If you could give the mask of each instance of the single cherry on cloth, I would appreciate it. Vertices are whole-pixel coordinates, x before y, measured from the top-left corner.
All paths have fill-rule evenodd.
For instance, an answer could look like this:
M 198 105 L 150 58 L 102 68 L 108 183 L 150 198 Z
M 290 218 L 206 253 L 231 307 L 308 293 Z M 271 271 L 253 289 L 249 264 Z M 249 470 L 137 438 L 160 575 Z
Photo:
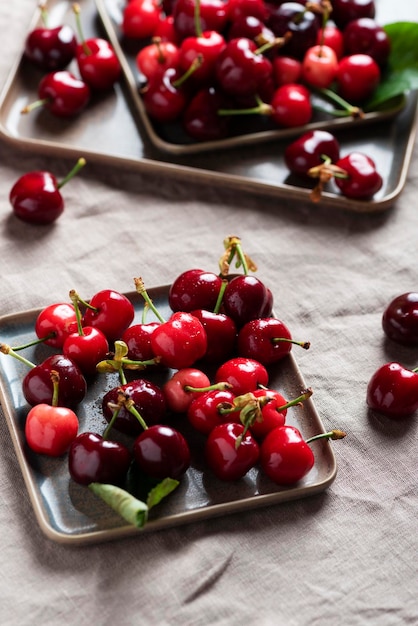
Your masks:
M 383 185 L 383 181 L 382 177 L 376 169 L 374 161 L 366 154 L 359 152 L 351 152 L 338 160 L 335 165 L 342 170 L 342 174 L 334 177 L 335 183 L 346 198 L 359 199 L 369 199 L 380 190 Z
M 287 145 L 284 155 L 285 162 L 289 170 L 296 175 L 308 178 L 308 171 L 312 168 L 322 164 L 324 161 L 323 156 L 328 157 L 331 163 L 335 163 L 340 157 L 340 144 L 336 137 L 328 131 L 319 129 L 315 129 L 304 133 L 294 141 Z
M 24 56 L 41 69 L 48 72 L 63 69 L 74 59 L 77 46 L 77 42 L 75 34 L 72 28 L 68 25 L 64 24 L 53 27 L 50 27 L 48 23 L 48 13 L 45 2 L 39 5 L 41 13 L 42 24 L 30 31 L 25 40 L 24 47 Z
M 79 426 L 79 421 L 75 412 L 71 409 L 66 407 L 58 406 L 59 382 L 59 375 L 57 371 L 52 370 L 50 375 L 54 391 L 51 405 L 43 403 L 33 406 L 30 410 L 26 418 L 25 425 L 25 435 L 28 446 L 35 452 L 55 457 L 61 456 L 66 452 L 77 435 Z
M 131 462 L 131 454 L 129 450 L 123 443 L 106 439 L 101 435 L 91 431 L 79 434 L 71 444 L 68 456 L 68 467 L 71 478 L 77 483 L 86 486 L 93 482 L 118 485 L 123 483 Z
M 269 379 L 269 375 L 267 370 L 264 365 L 253 359 L 241 357 L 234 357 L 221 365 L 217 370 L 215 374 L 215 382 L 225 382 L 231 384 L 231 390 L 235 395 L 239 396 L 255 390 L 261 386 L 267 387 Z
M 95 37 L 87 39 L 84 38 L 80 17 L 80 5 L 76 2 L 73 6 L 73 12 L 75 13 L 80 42 L 77 47 L 76 54 L 76 59 L 80 74 L 83 80 L 94 90 L 110 90 L 121 75 L 121 66 L 117 56 L 110 42 L 100 37 Z
M 86 82 L 78 78 L 71 72 L 67 70 L 58 70 L 46 74 L 41 80 L 38 87 L 38 97 L 39 99 L 25 106 L 20 113 L 24 114 L 29 113 L 36 108 L 43 107 L 56 117 L 65 118 L 71 118 L 80 114 L 87 106 L 90 100 L 91 95 L 91 91 Z
M 215 426 L 208 435 L 205 445 L 205 459 L 210 469 L 218 479 L 225 481 L 235 481 L 241 479 L 247 474 L 249 470 L 255 466 L 259 458 L 259 446 L 249 431 L 245 432 L 242 424 L 233 422 L 231 423 L 226 423 Z
M 383 365 L 375 371 L 368 383 L 366 395 L 366 400 L 368 407 L 394 420 L 405 418 L 413 414 L 418 407 L 418 375 L 417 370 L 411 370 L 406 368 L 398 362 L 390 362 Z
M 418 292 L 406 292 L 396 297 L 388 304 L 383 313 L 382 318 L 382 328 L 387 337 L 396 342 L 409 346 L 414 346 L 418 345 Z
M 38 338 L 43 340 L 45 344 L 55 348 L 62 348 L 64 341 L 69 335 L 77 330 L 77 320 L 74 307 L 71 303 L 65 302 L 60 302 L 49 305 L 40 311 L 35 321 L 35 332 Z
M 134 306 L 127 296 L 119 292 L 112 289 L 104 289 L 94 294 L 88 303 L 80 299 L 80 302 L 87 306 L 83 318 L 83 325 L 90 326 L 100 329 L 105 335 L 109 342 L 113 342 L 121 338 L 124 331 L 129 327 L 133 320 L 135 315 Z
M 290 485 L 296 483 L 305 477 L 314 465 L 315 459 L 313 452 L 308 443 L 304 441 L 301 433 L 296 427 L 289 425 L 284 425 L 274 429 L 267 434 L 260 446 L 260 466 L 264 473 L 274 482 L 280 485 Z
M 293 339 L 290 331 L 284 322 L 276 318 L 270 317 L 268 318 L 259 318 L 249 321 L 239 330 L 237 343 L 238 347 L 238 354 L 243 357 L 251 358 L 267 366 L 277 362 L 290 353 L 293 345 L 297 345 L 305 349 L 309 349 L 310 343 L 306 341 L 300 342 Z
M 167 478 L 180 479 L 190 467 L 191 455 L 189 446 L 185 438 L 178 430 L 166 425 L 157 424 L 149 427 L 140 434 L 135 440 L 133 447 L 133 453 L 136 463 L 149 477 L 161 479 Z
M 86 162 L 84 158 L 80 158 L 76 164 L 63 180 L 58 182 L 56 176 L 48 171 L 35 171 L 29 172 L 20 177 L 14 184 L 9 193 L 9 200 L 12 206 L 14 214 L 23 221 L 33 224 L 43 225 L 52 223 L 64 212 L 64 200 L 60 191 L 63 186 L 76 175 Z

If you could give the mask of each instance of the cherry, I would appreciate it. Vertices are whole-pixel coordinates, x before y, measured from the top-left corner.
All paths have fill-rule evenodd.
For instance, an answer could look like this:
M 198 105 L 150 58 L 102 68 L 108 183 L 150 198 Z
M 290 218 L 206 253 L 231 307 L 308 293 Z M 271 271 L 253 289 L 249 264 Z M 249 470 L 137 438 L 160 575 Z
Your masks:
M 181 42 L 175 29 L 173 16 L 170 14 L 165 13 L 165 14 L 160 15 L 160 19 L 154 31 L 154 38 L 159 38 L 163 41 L 167 41 L 172 43 L 177 46 Z
M 396 342 L 409 346 L 414 345 L 418 345 L 418 292 L 408 292 L 397 296 L 388 304 L 383 313 L 382 320 L 382 324 L 383 330 L 387 337 Z
M 207 349 L 207 337 L 204 329 L 200 321 L 188 312 L 183 312 L 179 311 L 174 313 L 168 320 L 155 329 L 151 336 L 151 343 L 154 353 L 160 360 L 163 365 L 176 369 L 180 369 L 193 366 L 195 362 L 202 358 L 205 354 Z
M 312 117 L 312 107 L 310 97 L 310 93 L 304 85 L 289 83 L 280 86 L 275 91 L 270 102 L 270 114 L 273 120 L 277 125 L 288 128 L 302 126 L 310 122 Z
M 150 77 L 146 85 L 141 91 L 142 100 L 146 111 L 153 120 L 163 123 L 167 123 L 172 122 L 178 119 L 184 110 L 188 101 L 188 94 L 183 87 L 184 82 L 189 75 L 182 74 L 181 70 L 175 67 L 169 67 L 162 73 L 155 74 Z
M 228 106 L 228 102 L 225 95 L 213 86 L 203 87 L 196 92 L 186 106 L 182 118 L 182 125 L 185 131 L 189 136 L 198 141 L 212 141 L 222 139 L 228 136 L 229 132 L 229 118 L 218 115 L 218 110 Z
M 81 333 L 77 332 L 70 335 L 66 338 L 63 347 L 63 354 L 75 362 L 86 377 L 96 374 L 96 365 L 105 358 L 109 350 L 109 346 L 105 335 L 98 329 L 91 327 L 83 327 Z
M 272 30 L 277 37 L 281 37 L 290 34 L 287 38 L 283 49 L 283 53 L 289 56 L 302 60 L 307 49 L 316 44 L 319 28 L 319 21 L 314 13 L 302 6 L 297 2 L 283 2 L 278 5 L 268 4 L 269 14 L 265 24 Z
M 305 349 L 309 349 L 310 345 L 309 342 L 298 342 L 293 340 L 289 329 L 281 320 L 271 317 L 267 318 L 259 318 L 250 321 L 241 328 L 238 334 L 238 352 L 240 356 L 253 359 L 265 365 L 270 365 L 277 362 L 282 359 L 290 353 L 293 343 Z
M 118 80 L 121 74 L 121 66 L 117 56 L 111 44 L 103 38 L 97 37 L 85 39 L 83 35 L 80 19 L 80 7 L 76 2 L 73 7 L 77 23 L 80 42 L 77 47 L 76 54 L 76 58 L 80 74 L 82 78 L 92 89 L 99 90 L 107 90 L 113 87 L 114 83 Z
M 300 60 L 284 55 L 275 56 L 272 62 L 273 66 L 273 72 L 274 82 L 278 87 L 285 84 L 296 84 L 300 82 L 302 75 L 302 64 Z
M 97 328 L 103 332 L 110 343 L 120 338 L 123 333 L 130 325 L 134 319 L 135 311 L 133 304 L 125 295 L 111 289 L 105 289 L 98 292 L 92 297 L 88 303 L 80 300 L 87 307 L 83 317 L 83 325 Z
M 307 50 L 304 56 L 302 64 L 302 77 L 305 82 L 318 89 L 329 87 L 333 82 L 337 74 L 338 66 L 338 59 L 334 50 L 330 47 L 323 44 L 312 46 Z
M 216 68 L 216 79 L 224 92 L 235 97 L 245 97 L 258 95 L 264 84 L 272 79 L 272 63 L 262 54 L 257 53 L 257 44 L 253 41 L 243 37 L 228 41 L 218 58 Z
M 229 390 L 216 389 L 199 394 L 194 397 L 187 410 L 187 418 L 191 425 L 199 432 L 207 436 L 216 425 L 232 421 L 232 416 L 237 415 L 237 422 L 239 419 L 239 413 L 234 411 L 234 404 L 235 394 Z
M 22 388 L 25 399 L 32 406 L 43 403 L 47 404 L 51 404 L 53 395 L 53 384 L 51 380 L 51 371 L 57 371 L 59 376 L 59 391 L 57 405 L 71 408 L 79 404 L 85 396 L 87 389 L 86 381 L 79 368 L 72 360 L 61 354 L 57 354 L 48 357 L 41 363 L 31 368 L 22 380 Z
M 226 423 L 215 426 L 208 435 L 205 445 L 205 458 L 208 466 L 218 479 L 225 481 L 236 481 L 246 475 L 248 471 L 256 465 L 259 457 L 259 445 L 249 432 L 244 433 L 244 425 L 236 423 Z
M 123 10 L 123 14 L 121 28 L 123 35 L 128 38 L 143 39 L 153 37 L 161 19 L 162 11 L 160 4 L 155 0 L 130 0 Z
M 260 464 L 263 471 L 271 480 L 280 485 L 287 485 L 296 483 L 306 476 L 314 465 L 314 455 L 307 442 L 305 442 L 300 432 L 296 427 L 289 425 L 283 425 L 272 430 L 264 439 L 260 447 Z
M 253 17 L 257 19 L 261 22 L 265 21 L 267 18 L 268 12 L 263 0 L 228 0 L 227 6 L 228 14 L 228 20 L 233 24 L 243 17 Z
M 339 62 L 336 78 L 338 86 L 338 93 L 346 100 L 352 103 L 361 103 L 371 96 L 380 82 L 381 76 L 381 72 L 379 66 L 376 62 L 370 55 L 358 53 L 346 56 Z
M 123 482 L 129 468 L 131 461 L 131 455 L 127 447 L 120 442 L 112 441 L 107 440 L 97 433 L 91 432 L 85 432 L 78 435 L 72 443 L 69 450 L 68 463 L 69 472 L 72 479 L 79 484 L 84 485 L 88 485 L 94 482 L 109 484 L 119 484 Z
M 383 27 L 378 24 L 374 19 L 365 17 L 350 21 L 344 29 L 343 38 L 345 53 L 349 55 L 361 53 L 371 56 L 381 67 L 385 65 L 388 59 L 391 49 L 391 44 L 390 39 Z
M 85 164 L 85 159 L 81 158 L 74 167 L 61 182 L 58 182 L 54 174 L 47 171 L 35 171 L 26 173 L 17 180 L 10 191 L 9 200 L 12 206 L 14 214 L 23 221 L 33 224 L 49 224 L 56 220 L 64 211 L 64 201 L 62 196 L 60 190 Z
M 370 18 L 375 18 L 376 9 L 374 0 L 333 0 L 332 5 L 332 19 L 342 31 L 352 20 L 365 17 Z
M 367 387 L 366 399 L 368 407 L 394 420 L 401 419 L 410 415 L 415 412 L 418 407 L 418 375 L 415 370 L 409 370 L 397 362 L 391 362 L 383 365 L 375 371 L 370 380 Z
M 52 405 L 43 403 L 33 406 L 30 410 L 26 418 L 25 425 L 25 434 L 26 440 L 29 446 L 34 452 L 44 454 L 55 457 L 60 456 L 67 452 L 72 442 L 78 434 L 79 420 L 74 411 L 66 407 L 57 406 L 59 389 L 59 374 L 55 371 L 51 371 L 51 381 L 55 392 L 52 398 Z
M 153 359 L 155 356 L 152 349 L 151 342 L 151 336 L 154 331 L 160 324 L 160 322 L 151 322 L 147 323 L 140 323 L 129 326 L 121 335 L 121 339 L 128 347 L 128 358 L 133 360 L 142 361 L 147 361 Z
M 185 413 L 196 395 L 201 393 L 206 390 L 211 385 L 210 380 L 204 372 L 195 368 L 184 368 L 172 374 L 174 375 L 164 384 L 162 388 L 167 405 L 170 410 L 176 413 Z
M 135 58 L 137 68 L 145 78 L 149 80 L 154 75 L 163 72 L 170 67 L 179 67 L 180 51 L 177 45 L 170 41 L 163 41 L 158 37 L 154 37 L 152 43 L 145 46 L 138 52 Z
M 217 274 L 200 269 L 190 269 L 180 274 L 173 282 L 170 287 L 168 295 L 168 302 L 171 309 L 175 312 L 179 311 L 190 312 L 196 309 L 206 309 L 211 311 L 215 308 L 222 285 L 222 280 Z
M 271 30 L 267 28 L 263 20 L 260 19 L 255 16 L 242 14 L 232 20 L 227 35 L 227 39 L 230 40 L 243 37 L 254 41 L 259 45 L 269 42 L 274 42 L 275 36 Z
M 138 413 L 146 425 L 153 425 L 164 420 L 166 413 L 166 403 L 164 395 L 161 388 L 157 385 L 149 380 L 139 378 L 112 389 L 105 394 L 102 400 L 102 410 L 106 421 L 110 423 L 114 415 L 114 407 L 118 406 L 119 410 L 112 426 L 117 430 L 128 435 L 137 436 L 143 429 L 143 424 L 134 413 Z M 119 402 L 120 393 L 131 402 L 121 403 Z M 130 405 L 133 405 L 134 411 L 129 411 Z
M 89 102 L 91 93 L 89 86 L 82 80 L 78 78 L 68 70 L 61 70 L 47 73 L 39 83 L 38 90 L 38 94 L 39 100 L 27 105 L 22 109 L 21 113 L 29 113 L 34 109 L 40 107 L 44 107 L 53 115 L 66 118 L 76 116 L 84 110 Z
M 344 53 L 344 42 L 343 33 L 333 22 L 327 21 L 327 23 L 319 30 L 316 43 L 320 45 L 325 45 L 333 49 L 337 57 L 337 59 L 341 59 Z
M 251 275 L 245 274 L 234 277 L 228 284 L 225 290 L 222 302 L 225 313 L 234 320 L 238 328 L 241 327 L 250 320 L 270 315 L 272 310 L 272 296 L 270 291 L 261 280 Z
M 199 7 L 200 27 L 202 31 L 212 31 L 223 32 L 227 21 L 227 5 L 221 0 L 200 0 Z M 196 34 L 196 27 L 195 0 L 176 0 L 174 5 L 172 14 L 174 19 L 174 24 L 176 32 L 181 40 Z
M 49 72 L 56 70 L 63 69 L 74 59 L 76 51 L 77 43 L 74 31 L 69 25 L 61 25 L 54 27 L 49 27 L 47 21 L 47 14 L 46 5 L 40 3 L 42 25 L 30 31 L 25 40 L 24 49 L 25 57 L 41 69 Z
M 307 177 L 310 169 L 323 163 L 323 155 L 327 156 L 332 163 L 338 161 L 340 154 L 340 146 L 338 140 L 328 131 L 316 129 L 306 132 L 286 147 L 284 155 L 285 163 L 291 172 L 301 176 Z
M 382 187 L 383 183 L 382 178 L 376 169 L 374 161 L 368 156 L 358 152 L 353 152 L 341 158 L 336 162 L 336 166 L 342 170 L 343 174 L 335 177 L 335 183 L 344 195 L 349 198 L 360 199 L 367 199 L 373 196 Z
M 35 332 L 38 338 L 43 340 L 45 344 L 57 348 L 62 348 L 65 340 L 69 335 L 77 330 L 77 320 L 75 310 L 73 304 L 66 303 L 54 303 L 44 308 L 37 316 L 35 323 Z
M 262 400 L 266 398 L 269 400 L 265 403 L 261 403 L 261 415 L 250 423 L 250 431 L 257 440 L 263 440 L 269 432 L 275 428 L 285 425 L 288 408 L 302 404 L 307 399 L 313 394 L 312 389 L 306 389 L 297 397 L 288 401 L 282 394 L 275 390 L 261 388 L 253 392 L 254 396 Z
M 207 364 L 218 364 L 230 358 L 234 351 L 236 346 L 237 330 L 235 322 L 227 315 L 223 313 L 218 313 L 202 309 L 198 309 L 191 312 L 201 323 L 205 331 L 207 338 L 207 349 L 202 360 Z
M 191 459 L 190 450 L 187 442 L 183 435 L 177 430 L 166 425 L 159 424 L 151 426 L 142 432 L 135 440 L 133 448 L 133 452 L 135 460 L 139 467 L 150 477 L 162 479 L 169 477 L 169 478 L 178 479 L 182 477 L 190 466 Z
M 261 386 L 266 387 L 268 384 L 269 376 L 267 370 L 264 365 L 253 359 L 242 357 L 234 357 L 221 365 L 217 370 L 215 374 L 215 382 L 225 382 L 231 385 L 231 390 L 235 395 L 239 396 L 255 390 Z

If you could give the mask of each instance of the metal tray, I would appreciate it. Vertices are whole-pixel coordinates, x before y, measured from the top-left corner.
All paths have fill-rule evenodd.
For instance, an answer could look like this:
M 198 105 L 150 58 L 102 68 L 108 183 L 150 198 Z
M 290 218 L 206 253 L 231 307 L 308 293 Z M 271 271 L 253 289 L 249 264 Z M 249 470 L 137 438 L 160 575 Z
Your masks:
M 74 120 L 59 120 L 43 109 L 24 116 L 20 112 L 23 106 L 37 98 L 37 86 L 42 74 L 22 57 L 15 62 L 0 97 L 0 137 L 17 148 L 39 154 L 67 157 L 73 160 L 82 155 L 89 161 L 156 176 L 160 179 L 170 177 L 206 185 L 226 187 L 286 201 L 312 204 L 309 198 L 310 188 L 289 174 L 283 159 L 284 150 L 290 139 L 274 135 L 274 141 L 268 132 L 251 134 L 243 138 L 237 138 L 241 145 L 229 145 L 224 148 L 218 142 L 211 150 L 188 154 L 181 145 L 178 153 L 171 153 L 155 144 L 133 97 L 133 88 L 125 70 L 124 77 L 109 94 L 95 97 L 87 109 Z M 370 202 L 345 199 L 331 183 L 321 200 L 321 206 L 364 213 L 382 211 L 392 206 L 404 187 L 415 140 L 417 124 L 417 94 L 413 93 L 407 96 L 405 107 L 395 116 L 359 126 L 341 127 L 334 121 L 335 134 L 340 141 L 343 154 L 356 149 L 368 153 L 375 161 L 384 181 L 383 187 Z M 115 39 L 116 35 L 108 9 L 109 3 L 115 4 L 117 0 L 85 0 L 82 9 L 83 26 L 86 36 L 100 34 Z M 49 4 L 50 23 L 73 23 L 72 5 L 64 0 L 52 0 Z M 384 0 L 379 4 L 380 20 L 384 24 L 386 10 L 390 15 L 391 6 L 388 0 Z M 413 19 L 418 10 L 408 6 L 408 19 Z M 36 11 L 31 28 L 38 23 L 40 17 Z M 399 7 L 399 20 L 403 13 Z M 74 65 L 69 68 L 78 73 Z
M 217 479 L 206 469 L 202 460 L 202 449 L 204 438 L 187 427 L 186 420 L 179 418 L 177 426 L 188 437 L 192 452 L 192 465 L 179 486 L 167 499 L 152 510 L 149 521 L 141 531 L 129 525 L 86 488 L 74 483 L 69 476 L 66 456 L 56 459 L 33 453 L 25 442 L 24 429 L 25 419 L 29 409 L 22 392 L 21 381 L 28 368 L 12 357 L 0 354 L 0 398 L 17 456 L 38 523 L 47 537 L 57 542 L 74 545 L 111 540 L 207 519 L 310 496 L 326 490 L 335 478 L 337 469 L 331 442 L 320 440 L 311 444 L 316 458 L 314 467 L 302 481 L 294 486 L 280 488 L 255 469 L 251 470 L 245 478 L 233 483 L 225 483 Z M 86 398 L 79 407 L 80 432 L 88 430 L 103 432 L 105 425 L 100 406 L 103 394 L 118 383 L 117 375 L 99 375 L 89 387 Z M 39 311 L 32 310 L 0 318 L 0 342 L 14 346 L 21 345 L 34 338 L 34 324 Z M 270 371 L 270 386 L 279 390 L 288 398 L 296 397 L 306 386 L 292 353 Z M 306 438 L 325 431 L 311 397 L 302 406 L 289 409 L 287 421 L 300 429 Z M 149 294 L 162 315 L 168 319 L 170 312 L 167 299 L 168 287 L 149 289 Z M 24 354 L 31 362 L 39 363 L 53 351 L 45 345 L 25 349 Z M 135 293 L 128 293 L 136 311 L 136 322 L 140 322 L 144 301 Z M 147 375 L 158 384 L 165 381 L 162 372 Z

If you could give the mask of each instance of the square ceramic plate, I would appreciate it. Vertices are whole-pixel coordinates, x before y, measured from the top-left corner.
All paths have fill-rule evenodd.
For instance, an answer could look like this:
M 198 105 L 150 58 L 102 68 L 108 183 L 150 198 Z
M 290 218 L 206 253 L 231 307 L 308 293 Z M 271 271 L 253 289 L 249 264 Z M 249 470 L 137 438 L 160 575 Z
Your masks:
M 0 398 L 17 456 L 37 520 L 43 532 L 52 540 L 73 545 L 114 539 L 141 534 L 156 530 L 247 510 L 309 496 L 326 490 L 336 477 L 336 461 L 329 441 L 315 441 L 312 445 L 315 456 L 315 466 L 301 482 L 293 486 L 281 488 L 274 484 L 256 469 L 251 470 L 245 478 L 233 483 L 225 483 L 215 478 L 207 469 L 202 459 L 203 437 L 192 431 L 181 417 L 176 425 L 188 438 L 192 453 L 192 465 L 176 490 L 151 511 L 149 521 L 141 531 L 129 525 L 86 488 L 74 483 L 69 476 L 66 456 L 56 459 L 33 453 L 25 442 L 24 429 L 25 419 L 29 408 L 23 396 L 21 382 L 28 368 L 12 357 L 0 354 Z M 102 433 L 106 423 L 101 413 L 101 399 L 105 392 L 118 384 L 117 375 L 98 375 L 89 386 L 87 396 L 79 407 L 80 432 L 90 430 Z M 14 346 L 22 345 L 35 338 L 34 325 L 39 311 L 33 310 L 0 318 L 0 342 Z M 306 386 L 292 353 L 271 370 L 270 386 L 277 389 L 288 398 L 296 397 Z M 297 426 L 306 438 L 325 431 L 311 397 L 302 406 L 289 409 L 287 422 Z M 168 287 L 149 289 L 149 294 L 162 315 L 167 319 L 170 314 L 167 297 Z M 34 363 L 40 363 L 53 350 L 44 345 L 25 349 L 23 354 Z M 127 294 L 134 304 L 136 312 L 136 322 L 140 321 L 144 301 L 135 293 Z M 154 382 L 162 384 L 169 374 L 148 374 Z
M 25 116 L 20 113 L 23 106 L 37 99 L 37 89 L 42 73 L 32 66 L 22 55 L 16 61 L 0 96 L 0 137 L 15 148 L 28 153 L 65 157 L 74 161 L 83 155 L 89 163 L 99 163 L 115 169 L 128 170 L 156 178 L 163 184 L 166 178 L 176 179 L 185 184 L 192 182 L 201 186 L 203 194 L 206 186 L 229 188 L 244 193 L 251 193 L 269 201 L 279 212 L 282 205 L 301 203 L 315 209 L 309 198 L 310 188 L 291 176 L 284 162 L 283 153 L 290 139 L 278 138 L 273 141 L 257 141 L 258 135 L 253 134 L 242 141 L 247 144 L 193 154 L 183 154 L 184 147 L 179 146 L 180 154 L 159 149 L 153 141 L 133 97 L 132 87 L 125 71 L 124 77 L 111 92 L 95 97 L 85 111 L 75 119 L 65 120 L 55 118 L 45 110 L 39 110 Z M 365 152 L 375 161 L 384 181 L 383 187 L 372 200 L 361 202 L 344 198 L 332 184 L 322 196 L 321 207 L 365 213 L 381 212 L 393 206 L 404 187 L 415 141 L 417 122 L 417 96 L 414 92 L 407 97 L 405 107 L 394 117 L 356 127 L 339 128 L 337 124 L 335 133 L 340 142 L 344 154 L 355 150 Z M 97 35 L 108 36 L 103 24 L 116 36 L 109 7 L 116 6 L 117 0 L 84 1 L 82 7 L 83 28 L 86 37 Z M 70 3 L 64 0 L 51 0 L 48 4 L 50 26 L 62 23 L 75 24 Z M 396 7 L 396 19 L 410 19 L 418 19 L 418 9 L 403 0 Z M 382 23 L 393 20 L 393 7 L 389 0 L 382 0 L 378 5 Z M 29 31 L 39 23 L 39 11 L 36 9 Z M 69 68 L 77 74 L 77 69 L 74 63 Z

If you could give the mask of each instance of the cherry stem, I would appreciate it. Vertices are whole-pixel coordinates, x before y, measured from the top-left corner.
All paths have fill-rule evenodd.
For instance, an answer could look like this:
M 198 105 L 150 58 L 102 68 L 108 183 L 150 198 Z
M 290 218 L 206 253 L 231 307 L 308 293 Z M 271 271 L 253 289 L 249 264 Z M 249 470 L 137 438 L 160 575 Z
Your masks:
M 216 303 L 214 308 L 213 313 L 218 314 L 221 308 L 224 294 L 226 288 L 229 282 L 225 279 L 223 279 Z
M 18 351 L 44 343 L 46 341 L 55 337 L 56 333 L 52 331 L 45 336 L 46 337 L 36 339 L 25 344 L 21 344 L 20 346 L 15 346 L 12 348 L 14 351 Z
M 122 406 L 118 404 L 114 409 L 112 416 L 105 430 L 102 435 L 103 439 L 107 439 L 111 430 L 113 427 L 122 407 Z
M 300 405 L 305 401 L 312 396 L 313 392 L 312 388 L 307 388 L 307 389 L 303 391 L 300 395 L 292 400 L 289 401 L 285 404 L 281 406 L 276 408 L 277 412 L 282 412 L 287 409 L 294 406 Z
M 317 440 L 323 439 L 332 440 L 336 440 L 344 438 L 347 434 L 343 431 L 338 429 L 335 429 L 325 433 L 321 433 L 310 438 L 306 440 L 306 443 L 310 443 Z
M 52 397 L 51 404 L 53 407 L 57 407 L 58 405 L 59 389 L 59 375 L 58 371 L 54 370 L 51 370 L 50 375 L 51 380 L 53 385 L 53 392 Z
M 181 87 L 198 68 L 202 65 L 203 61 L 203 56 L 200 54 L 198 54 L 183 75 L 171 83 L 173 87 L 177 89 Z
M 160 322 L 164 324 L 165 320 L 161 315 L 153 303 L 145 288 L 144 280 L 140 277 L 136 277 L 138 278 L 134 278 L 134 282 L 137 293 L 142 296 L 145 302 L 148 307 L 155 315 Z
M 243 271 L 246 276 L 250 270 L 254 272 L 257 271 L 257 267 L 250 257 L 244 253 L 240 238 L 236 236 L 229 236 L 224 241 L 225 252 L 222 256 L 219 262 L 221 276 L 227 276 L 229 272 L 231 263 L 235 255 L 238 257 L 236 263 L 236 268 L 243 267 Z
M 87 45 L 83 32 L 80 16 L 81 11 L 79 3 L 74 3 L 72 7 L 76 20 L 76 25 L 78 33 L 84 53 L 89 57 L 92 53 L 91 49 Z
M 0 343 L 0 353 L 7 355 L 9 355 L 31 368 L 31 369 L 35 367 L 35 364 L 30 361 L 21 355 L 8 345 L 6 344 Z
M 194 13 L 194 21 L 195 27 L 196 37 L 202 37 L 203 32 L 202 29 L 200 14 L 200 0 L 195 0 Z
M 183 386 L 184 391 L 194 393 L 221 390 L 219 391 L 223 391 L 231 389 L 232 385 L 226 382 L 219 382 L 208 386 L 199 388 L 188 385 Z
M 298 341 L 291 339 L 287 338 L 283 338 L 277 337 L 279 338 L 272 338 L 272 343 L 274 344 L 282 342 L 284 343 L 286 342 L 295 345 L 299 346 L 304 349 L 307 350 L 309 349 L 311 345 L 309 341 Z
M 152 359 L 142 361 L 127 359 L 128 347 L 126 343 L 118 339 L 115 343 L 115 351 L 113 359 L 107 359 L 99 362 L 96 367 L 97 371 L 103 373 L 118 373 L 120 378 L 121 382 L 126 383 L 126 378 L 124 373 L 124 369 L 133 370 L 144 370 L 148 366 L 155 365 L 160 362 L 160 358 L 156 357 Z
M 217 114 L 221 116 L 234 115 L 250 115 L 254 114 L 265 115 L 271 115 L 272 111 L 271 105 L 264 102 L 258 96 L 255 96 L 257 104 L 255 107 L 252 107 L 240 109 L 218 109 Z
M 291 32 L 289 31 L 282 37 L 277 37 L 269 41 L 265 41 L 255 50 L 254 54 L 261 55 L 268 51 L 272 49 L 278 48 L 282 48 L 288 41 L 292 36 Z
M 75 165 L 65 177 L 58 183 L 57 188 L 60 189 L 70 180 L 85 166 L 86 162 L 85 158 L 84 157 L 80 157 Z
M 34 109 L 39 108 L 49 103 L 50 100 L 47 98 L 43 98 L 45 99 L 40 99 L 33 102 L 27 105 L 21 109 L 21 114 L 25 114 L 29 113 L 34 110 Z
M 38 9 L 39 7 L 41 19 L 44 26 L 48 28 L 48 13 L 47 9 L 46 2 L 39 2 Z
M 76 319 L 77 323 L 77 327 L 79 336 L 84 336 L 84 333 L 82 323 L 82 319 L 79 305 L 79 301 L 80 301 L 78 293 L 74 290 L 70 290 L 69 295 L 75 310 Z
M 339 110 L 335 109 L 333 111 L 329 111 L 317 106 L 313 107 L 317 110 L 324 111 L 338 117 L 350 116 L 356 119 L 361 119 L 364 115 L 364 113 L 360 107 L 352 105 L 336 93 L 330 89 L 326 88 L 321 88 L 316 91 L 341 106 L 343 110 Z
M 161 37 L 153 37 L 152 39 L 152 43 L 156 45 L 158 55 L 157 59 L 160 64 L 164 63 L 166 58 L 162 50 L 161 45 L 161 41 L 162 41 Z

